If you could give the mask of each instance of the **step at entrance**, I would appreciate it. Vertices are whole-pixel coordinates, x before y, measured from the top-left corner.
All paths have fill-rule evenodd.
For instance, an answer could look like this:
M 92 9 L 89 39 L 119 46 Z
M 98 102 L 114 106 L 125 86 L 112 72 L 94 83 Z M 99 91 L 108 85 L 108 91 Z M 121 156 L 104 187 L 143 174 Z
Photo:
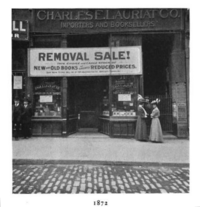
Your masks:
M 102 138 L 109 139 L 111 138 L 107 135 L 97 132 L 77 132 L 77 133 L 69 135 L 68 138 L 93 138 L 91 139 Z
M 87 132 L 85 133 L 89 132 L 87 133 L 94 132 L 98 132 L 98 128 L 79 128 L 78 132 Z

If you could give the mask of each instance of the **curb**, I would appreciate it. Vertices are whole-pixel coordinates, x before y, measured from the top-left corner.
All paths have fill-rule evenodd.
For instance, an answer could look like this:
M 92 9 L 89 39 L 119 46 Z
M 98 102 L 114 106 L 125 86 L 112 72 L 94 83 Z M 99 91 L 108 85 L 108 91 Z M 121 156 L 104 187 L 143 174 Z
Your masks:
M 95 160 L 97 161 L 83 160 L 44 160 L 26 159 L 13 159 L 13 165 L 55 165 L 53 164 L 58 165 L 80 165 L 78 164 L 85 165 L 104 165 L 123 166 L 156 166 L 163 167 L 161 166 L 178 167 L 189 167 L 189 163 L 168 163 L 150 162 L 132 162 L 114 161 L 101 161 Z

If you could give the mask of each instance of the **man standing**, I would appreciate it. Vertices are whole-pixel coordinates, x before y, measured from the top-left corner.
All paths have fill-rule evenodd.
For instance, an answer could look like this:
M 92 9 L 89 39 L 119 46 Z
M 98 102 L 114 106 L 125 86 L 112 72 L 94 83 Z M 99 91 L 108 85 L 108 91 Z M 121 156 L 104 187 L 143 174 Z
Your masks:
M 31 136 L 31 123 L 32 109 L 30 105 L 28 104 L 28 100 L 26 99 L 24 99 L 22 110 L 22 133 L 24 138 L 26 139 Z
M 21 115 L 22 109 L 20 105 L 19 99 L 17 98 L 15 98 L 12 112 L 13 127 L 14 131 L 13 129 L 15 140 L 19 140 L 20 125 L 21 123 Z

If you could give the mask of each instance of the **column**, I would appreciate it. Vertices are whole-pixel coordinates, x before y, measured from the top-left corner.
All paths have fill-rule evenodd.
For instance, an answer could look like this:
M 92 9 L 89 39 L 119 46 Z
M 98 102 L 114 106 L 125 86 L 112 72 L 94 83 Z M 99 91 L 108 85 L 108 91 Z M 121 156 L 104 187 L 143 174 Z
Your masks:
M 63 77 L 62 80 L 62 134 L 64 137 L 67 136 L 67 84 L 68 86 L 67 80 L 68 82 L 67 77 Z M 67 46 L 67 35 L 65 34 L 63 34 L 61 38 L 61 39 L 60 47 L 62 48 L 66 48 Z
M 181 138 L 186 138 L 188 135 L 188 126 L 187 105 L 187 98 L 186 93 L 187 95 L 186 80 L 186 66 L 183 35 L 180 33 L 176 33 L 178 34 L 174 34 L 174 37 L 172 50 L 170 60 L 171 79 L 172 97 L 173 107 L 176 112 L 175 113 L 175 117 L 173 117 L 173 124 L 174 132 L 178 134 L 176 135 Z

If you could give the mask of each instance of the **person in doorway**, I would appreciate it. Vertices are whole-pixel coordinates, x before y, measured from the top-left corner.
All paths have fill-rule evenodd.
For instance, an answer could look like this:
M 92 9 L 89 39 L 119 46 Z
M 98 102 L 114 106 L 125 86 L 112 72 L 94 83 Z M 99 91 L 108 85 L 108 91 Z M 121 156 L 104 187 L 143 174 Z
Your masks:
M 19 99 L 17 98 L 15 98 L 13 107 L 12 114 L 13 129 L 15 140 L 19 140 L 19 136 L 21 123 L 21 116 L 22 110 Z
M 22 133 L 24 138 L 27 139 L 29 137 L 31 137 L 31 124 L 32 110 L 31 106 L 29 104 L 27 99 L 24 99 L 22 110 Z
M 160 101 L 161 100 L 157 99 L 151 102 L 153 109 L 152 114 L 151 112 L 152 123 L 151 121 L 150 136 L 150 141 L 159 143 L 163 142 L 163 137 L 161 125 L 159 120 L 160 112 L 157 106 Z
M 145 99 L 139 99 L 138 102 L 139 100 L 138 111 L 138 115 L 136 127 L 135 138 L 140 141 L 148 141 L 147 130 L 146 123 L 147 113 L 145 109 L 144 108 Z
M 147 132 L 148 136 L 150 133 L 151 119 L 150 115 L 152 112 L 152 106 L 150 102 L 149 101 L 149 97 L 147 96 L 145 96 L 145 100 L 144 109 L 146 110 L 147 114 L 146 122 L 147 128 Z

